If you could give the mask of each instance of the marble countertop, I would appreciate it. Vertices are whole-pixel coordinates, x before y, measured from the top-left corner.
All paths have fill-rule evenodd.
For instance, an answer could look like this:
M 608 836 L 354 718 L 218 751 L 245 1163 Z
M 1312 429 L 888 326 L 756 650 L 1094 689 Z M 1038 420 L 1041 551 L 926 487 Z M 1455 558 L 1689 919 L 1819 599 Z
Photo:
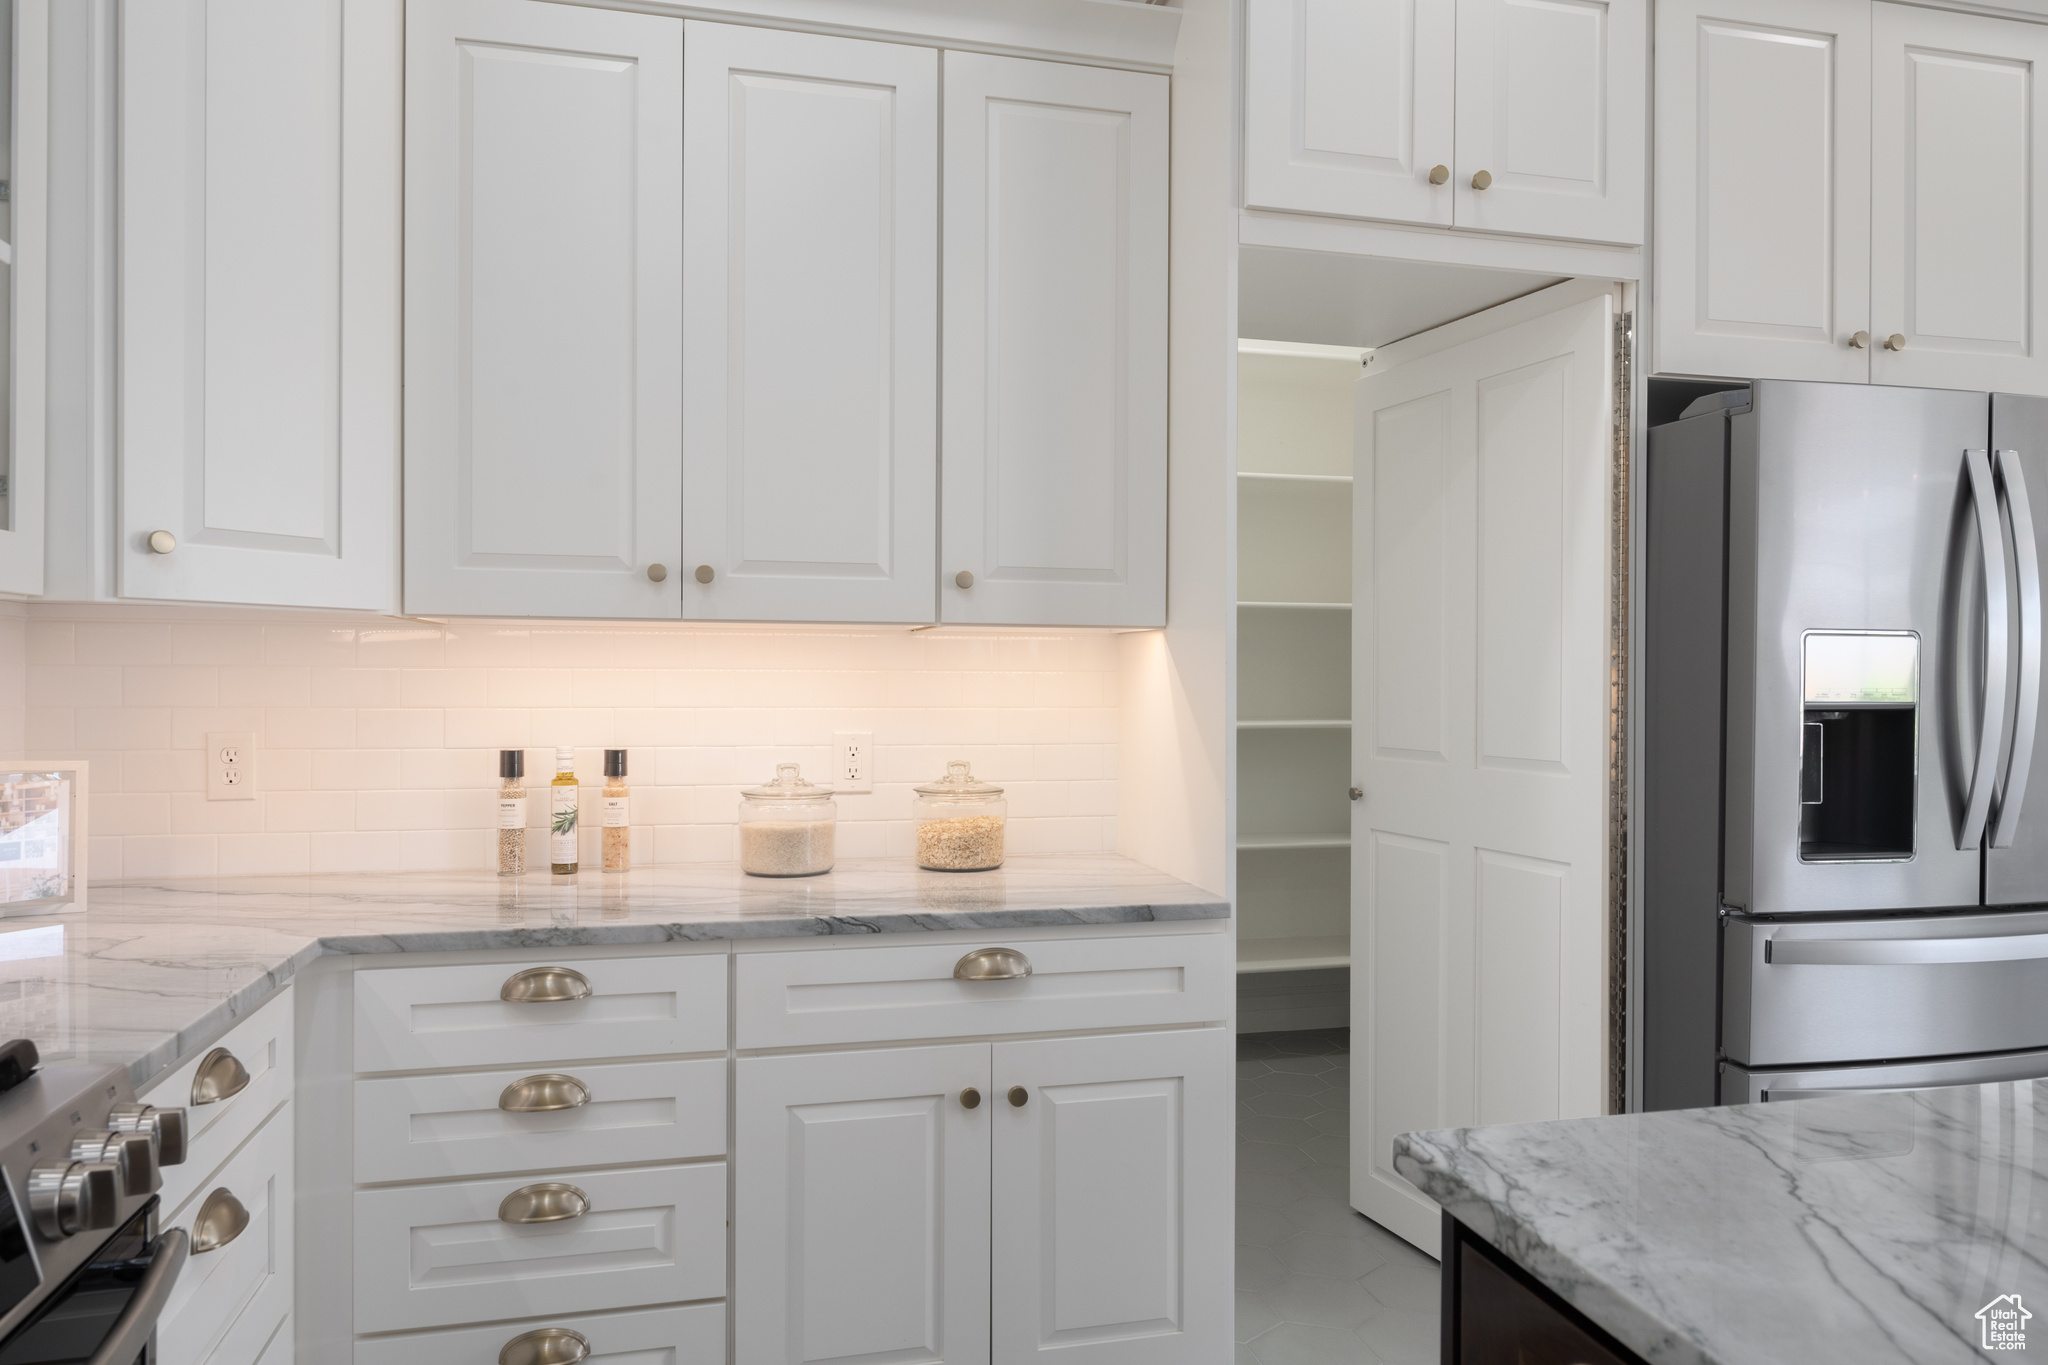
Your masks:
M 0 1038 L 33 1038 L 46 1059 L 124 1063 L 138 1088 L 178 1059 L 205 1045 L 320 955 L 651 944 L 671 941 L 842 935 L 1223 919 L 1230 913 L 1223 898 L 1116 855 L 1013 856 L 998 870 L 972 873 L 927 872 L 901 859 L 842 860 L 831 874 L 798 880 L 745 877 L 734 863 L 652 866 L 617 875 L 496 877 L 491 871 L 169 879 L 93 885 L 84 912 L 0 919 Z
M 1980 1310 L 2010 1294 L 2037 1320 L 2034 1349 L 2048 1345 L 2048 1080 L 1401 1135 L 1396 1144 L 1395 1169 L 1472 1229 L 1653 1365 L 1754 1365 L 1837 1361 L 1866 1365 L 1982 1361 Z

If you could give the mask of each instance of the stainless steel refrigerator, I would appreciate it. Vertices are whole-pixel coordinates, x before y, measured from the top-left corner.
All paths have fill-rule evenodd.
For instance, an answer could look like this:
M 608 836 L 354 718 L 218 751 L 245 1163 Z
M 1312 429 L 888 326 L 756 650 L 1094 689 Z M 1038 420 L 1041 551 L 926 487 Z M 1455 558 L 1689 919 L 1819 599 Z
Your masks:
M 1677 420 L 1651 428 L 1646 482 L 1640 1008 L 1643 1108 L 1658 1109 L 1848 1091 L 2048 1076 L 2048 723 L 2042 724 L 2042 536 L 2048 533 L 2048 398 L 1858 385 L 1762 381 L 1696 400 Z

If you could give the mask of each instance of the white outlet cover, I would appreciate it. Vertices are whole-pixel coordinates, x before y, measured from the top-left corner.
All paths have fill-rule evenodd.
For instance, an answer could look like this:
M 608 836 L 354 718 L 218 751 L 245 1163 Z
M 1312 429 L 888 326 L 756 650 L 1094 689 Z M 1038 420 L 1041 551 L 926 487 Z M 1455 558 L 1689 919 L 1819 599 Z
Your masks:
M 873 732 L 835 732 L 833 736 L 832 784 L 837 791 L 859 793 L 872 791 Z
M 255 768 L 256 750 L 253 731 L 227 731 L 206 733 L 203 763 L 206 779 L 207 800 L 256 800 Z

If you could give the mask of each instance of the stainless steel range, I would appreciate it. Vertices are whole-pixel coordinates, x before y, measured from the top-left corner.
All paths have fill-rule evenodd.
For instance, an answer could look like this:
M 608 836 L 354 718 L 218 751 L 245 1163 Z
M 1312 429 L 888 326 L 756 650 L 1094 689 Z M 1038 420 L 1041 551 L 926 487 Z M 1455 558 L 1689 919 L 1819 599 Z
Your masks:
M 0 1046 L 0 1272 L 0 1365 L 53 1365 L 57 1362 L 87 1362 L 91 1365 L 145 1365 L 154 1358 L 154 1327 L 188 1254 L 186 1233 L 177 1229 L 159 1234 L 155 1227 L 161 1167 L 185 1160 L 185 1112 L 137 1103 L 124 1068 L 66 1064 L 40 1068 L 33 1044 L 19 1040 Z
M 2048 1076 L 2048 725 L 2042 711 L 2043 540 L 2048 537 L 2048 398 L 1843 384 L 1760 382 L 1704 397 L 1651 433 L 1647 488 L 1643 781 L 1643 1105 L 1655 1109 L 1823 1093 Z

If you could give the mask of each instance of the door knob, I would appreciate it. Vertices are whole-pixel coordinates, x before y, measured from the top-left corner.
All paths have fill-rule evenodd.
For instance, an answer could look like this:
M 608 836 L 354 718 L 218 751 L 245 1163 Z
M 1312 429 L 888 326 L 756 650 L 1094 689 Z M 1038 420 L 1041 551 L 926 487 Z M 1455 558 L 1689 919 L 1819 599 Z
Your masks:
M 195 1074 L 190 1103 L 195 1106 L 215 1103 L 232 1097 L 246 1088 L 251 1078 L 244 1065 L 226 1048 L 216 1048 L 205 1057 Z
M 968 1087 L 960 1092 L 959 1099 L 963 1107 L 971 1110 L 977 1108 L 981 1102 L 981 1095 L 978 1089 L 974 1087 Z
M 588 998 L 595 994 L 587 977 L 573 969 L 549 966 L 529 968 L 516 973 L 505 981 L 500 992 L 501 1001 L 516 1003 L 555 1003 Z
M 1028 1103 L 1029 1095 L 1025 1087 L 1020 1085 L 1011 1087 L 1007 1096 L 1009 1103 L 1014 1107 L 1022 1107 Z
M 669 574 L 664 564 L 654 563 L 647 566 L 646 575 L 651 582 L 660 583 L 664 581 Z
M 1493 182 L 1493 178 L 1489 172 L 1482 169 L 1474 174 L 1471 180 L 1472 189 L 1482 191 L 1488 189 Z
M 1450 170 L 1447 165 L 1438 164 L 1431 169 L 1428 175 L 1428 181 L 1433 185 L 1444 185 L 1450 177 Z
M 974 576 L 970 571 L 962 570 L 955 575 L 956 586 L 962 590 L 971 589 L 974 583 Z
M 588 1195 L 574 1185 L 558 1182 L 543 1182 L 519 1188 L 505 1197 L 498 1210 L 498 1218 L 507 1224 L 526 1225 L 573 1220 L 587 1213 L 591 1206 Z
M 191 1234 L 191 1254 L 198 1255 L 226 1246 L 237 1238 L 247 1227 L 250 1221 L 248 1210 L 227 1188 L 221 1187 L 210 1193 L 195 1218 Z
M 586 1085 L 575 1077 L 558 1073 L 545 1073 L 526 1077 L 507 1086 L 501 1094 L 497 1107 L 507 1113 L 534 1113 L 562 1111 L 588 1105 L 591 1093 Z
M 1853 349 L 1863 349 L 1868 347 L 1871 339 L 1870 332 L 1863 330 L 1859 330 L 1848 339 L 1848 346 Z
M 147 544 L 150 551 L 156 554 L 171 554 L 177 547 L 177 539 L 169 530 L 158 529 L 150 533 L 147 538 Z
M 1884 348 L 1889 351 L 1900 352 L 1904 350 L 1906 345 L 1906 339 L 1903 334 L 1893 333 L 1887 337 L 1884 343 Z
M 694 570 L 694 577 L 699 584 L 709 584 L 715 579 L 715 570 L 709 564 L 701 564 Z
M 589 1357 L 591 1349 L 588 1339 L 572 1329 L 551 1327 L 526 1332 L 508 1341 L 498 1355 L 498 1365 L 579 1365 Z

